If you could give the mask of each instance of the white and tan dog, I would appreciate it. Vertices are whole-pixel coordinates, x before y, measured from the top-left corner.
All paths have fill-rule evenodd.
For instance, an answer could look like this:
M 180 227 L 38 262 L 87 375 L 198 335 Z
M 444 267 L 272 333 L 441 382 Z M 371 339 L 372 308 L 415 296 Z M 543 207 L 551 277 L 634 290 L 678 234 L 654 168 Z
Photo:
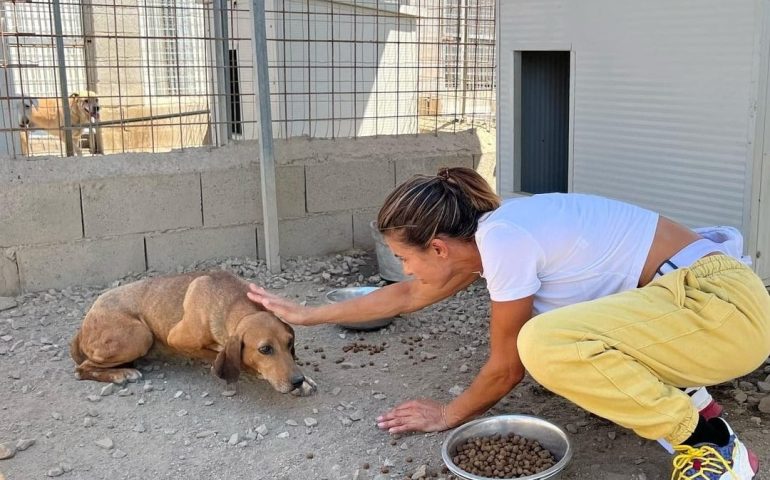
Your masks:
M 61 103 L 59 99 L 48 98 L 40 100 L 33 98 L 24 98 L 22 102 L 22 110 L 19 123 L 21 128 L 43 129 L 51 135 L 59 138 L 61 142 L 65 143 L 64 117 Z M 92 117 L 98 122 L 100 108 L 98 95 L 91 91 L 75 92 L 69 96 L 69 104 L 71 115 L 71 124 L 75 127 L 72 131 L 73 147 L 76 155 L 82 155 L 79 138 L 82 127 L 90 123 Z M 23 155 L 29 155 L 29 145 L 28 132 L 21 133 L 21 147 Z

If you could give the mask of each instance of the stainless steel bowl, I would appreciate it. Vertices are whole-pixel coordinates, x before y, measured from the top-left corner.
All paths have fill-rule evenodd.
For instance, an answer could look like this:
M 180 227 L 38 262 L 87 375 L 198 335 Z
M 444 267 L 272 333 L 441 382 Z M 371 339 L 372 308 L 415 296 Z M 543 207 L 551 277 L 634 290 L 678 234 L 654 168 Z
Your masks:
M 351 287 L 341 288 L 330 291 L 326 294 L 326 299 L 327 303 L 333 304 L 365 295 L 374 291 L 380 288 L 375 286 L 363 286 L 359 287 Z M 393 317 L 371 320 L 365 322 L 353 323 L 340 323 L 339 325 L 345 328 L 355 330 L 375 330 L 387 326 L 394 321 Z
M 453 430 L 447 437 L 442 446 L 442 458 L 447 467 L 454 475 L 467 480 L 493 480 L 489 477 L 478 476 L 463 470 L 453 462 L 452 458 L 456 453 L 457 447 L 470 438 L 491 436 L 495 434 L 504 434 L 515 433 L 521 436 L 538 441 L 540 445 L 549 450 L 558 461 L 550 468 L 536 474 L 522 477 L 516 477 L 516 480 L 542 480 L 554 478 L 564 470 L 571 460 L 573 451 L 569 439 L 564 431 L 557 426 L 541 418 L 525 415 L 501 415 L 474 420 Z

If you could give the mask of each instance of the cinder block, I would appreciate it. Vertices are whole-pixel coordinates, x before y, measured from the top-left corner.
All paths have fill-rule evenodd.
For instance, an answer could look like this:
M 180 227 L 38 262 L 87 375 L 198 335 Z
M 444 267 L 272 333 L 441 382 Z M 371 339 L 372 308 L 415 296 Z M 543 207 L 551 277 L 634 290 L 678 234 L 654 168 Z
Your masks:
M 261 176 L 256 164 L 252 167 L 201 173 L 203 216 L 204 225 L 208 227 L 213 226 L 235 225 L 262 222 L 263 216 L 261 190 Z M 279 218 L 291 218 L 300 217 L 305 214 L 305 193 L 304 168 L 300 166 L 287 166 L 276 168 L 276 192 Z
M 197 227 L 202 226 L 200 180 L 199 173 L 148 176 L 138 177 L 117 177 L 87 182 L 82 185 L 83 209 L 85 232 L 87 238 L 164 230 L 189 227 Z
M 379 207 L 387 195 L 394 188 L 394 166 L 391 162 L 366 162 L 326 163 L 318 165 L 310 165 L 306 167 L 307 185 L 307 212 L 324 212 L 371 207 Z
M 76 242 L 43 246 L 35 246 L 20 248 L 17 252 L 21 289 L 26 292 L 77 285 L 103 285 L 132 273 L 146 271 L 144 245 L 144 238 L 140 235 L 131 235 L 118 238 L 91 240 L 81 240 Z
M 3 186 L 0 190 L 0 246 L 15 246 L 69 241 L 82 238 L 82 228 L 80 206 L 80 191 L 78 185 L 49 183 L 41 184 L 27 184 L 16 186 Z
M 496 193 L 497 191 L 497 186 L 496 167 L 497 161 L 496 152 L 484 152 L 486 153 L 474 155 L 474 169 L 485 178 Z
M 306 215 L 306 194 L 305 167 L 301 166 L 279 166 L 276 170 L 276 182 L 278 209 L 279 218 L 285 219 L 301 217 Z
M 262 216 L 261 205 L 260 182 L 258 165 L 251 168 L 243 168 L 219 171 L 203 172 L 201 176 L 203 214 L 203 224 L 207 227 L 261 222 Z
M 21 294 L 18 268 L 14 256 L 11 251 L 4 254 L 0 251 L 0 297 L 5 296 L 15 296 Z
M 349 212 L 342 213 L 315 215 L 297 219 L 283 220 L 279 221 L 279 255 L 284 258 L 298 256 L 315 256 L 338 252 L 350 249 L 353 245 L 352 218 Z M 259 257 L 265 259 L 264 225 L 258 225 L 257 235 L 258 239 Z
M 375 248 L 375 243 L 372 234 L 370 223 L 376 219 L 379 209 L 367 209 L 353 212 L 353 239 L 354 247 L 364 249 L 371 250 Z
M 146 237 L 147 258 L 148 268 L 160 271 L 172 272 L 176 270 L 177 266 L 186 266 L 199 261 L 213 258 L 236 257 L 246 257 L 257 258 L 256 224 L 230 227 L 194 229 L 150 235 Z
M 443 154 L 438 156 L 404 159 L 399 159 L 395 161 L 396 177 L 396 185 L 400 184 L 414 175 L 417 174 L 436 175 L 440 167 L 461 167 L 474 168 L 473 155 L 462 153 L 456 154 Z

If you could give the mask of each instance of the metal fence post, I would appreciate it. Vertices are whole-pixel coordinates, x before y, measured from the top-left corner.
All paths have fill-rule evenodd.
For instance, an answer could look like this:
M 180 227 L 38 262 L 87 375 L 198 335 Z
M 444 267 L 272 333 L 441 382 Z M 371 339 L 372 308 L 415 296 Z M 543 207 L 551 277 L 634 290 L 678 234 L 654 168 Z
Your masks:
M 0 34 L 0 127 L 4 130 L 0 139 L 0 155 L 7 152 L 14 157 L 21 155 L 20 135 L 27 133 L 20 129 L 19 123 L 19 116 L 23 109 L 24 98 L 21 94 L 18 99 L 12 87 L 12 78 L 10 57 L 7 47 L 6 37 Z M 6 32 L 6 5 L 4 1 L 0 5 L 0 32 Z M 14 129 L 19 129 L 16 133 Z
M 227 45 L 227 39 L 223 30 L 227 22 L 227 9 L 224 7 L 226 0 L 214 0 L 213 5 L 213 22 L 215 38 L 214 43 L 214 47 L 216 63 L 216 78 L 217 90 L 215 94 L 217 116 L 216 114 L 217 145 L 226 145 L 230 136 L 230 121 L 231 117 L 229 113 L 230 95 L 229 96 L 230 86 L 228 80 L 229 59 L 227 55 L 228 50 Z
M 53 0 L 52 5 L 56 47 L 59 75 L 61 100 L 65 134 L 64 136 L 66 152 L 67 157 L 74 155 L 73 132 L 70 108 L 65 57 L 63 31 L 60 0 Z
M 270 89 L 269 85 L 265 9 L 264 0 L 252 0 L 252 14 L 254 26 L 254 53 L 255 59 L 253 71 L 255 85 L 257 89 L 259 133 L 261 179 L 264 229 L 265 233 L 266 265 L 273 274 L 281 271 L 279 246 L 275 165 L 273 139 Z

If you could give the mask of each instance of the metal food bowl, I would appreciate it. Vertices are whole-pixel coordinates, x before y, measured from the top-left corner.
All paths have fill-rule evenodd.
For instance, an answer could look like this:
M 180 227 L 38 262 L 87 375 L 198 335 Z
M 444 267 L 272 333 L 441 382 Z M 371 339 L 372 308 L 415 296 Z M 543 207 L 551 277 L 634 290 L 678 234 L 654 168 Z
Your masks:
M 333 304 L 365 295 L 379 289 L 381 287 L 371 286 L 363 286 L 359 287 L 352 287 L 340 288 L 330 291 L 326 295 L 326 299 L 327 303 Z M 393 317 L 371 320 L 365 322 L 349 323 L 339 323 L 338 325 L 348 329 L 357 330 L 375 330 L 387 326 L 393 322 Z
M 489 477 L 483 477 L 464 471 L 451 460 L 456 455 L 458 446 L 470 438 L 491 436 L 495 434 L 505 435 L 512 433 L 538 441 L 541 446 L 549 450 L 558 462 L 551 467 L 534 475 L 518 477 L 513 477 L 517 480 L 541 480 L 555 478 L 564 470 L 571 460 L 573 450 L 569 439 L 564 431 L 557 426 L 541 418 L 525 415 L 502 415 L 474 420 L 453 430 L 447 437 L 442 446 L 442 458 L 447 467 L 454 475 L 467 480 L 494 480 Z

